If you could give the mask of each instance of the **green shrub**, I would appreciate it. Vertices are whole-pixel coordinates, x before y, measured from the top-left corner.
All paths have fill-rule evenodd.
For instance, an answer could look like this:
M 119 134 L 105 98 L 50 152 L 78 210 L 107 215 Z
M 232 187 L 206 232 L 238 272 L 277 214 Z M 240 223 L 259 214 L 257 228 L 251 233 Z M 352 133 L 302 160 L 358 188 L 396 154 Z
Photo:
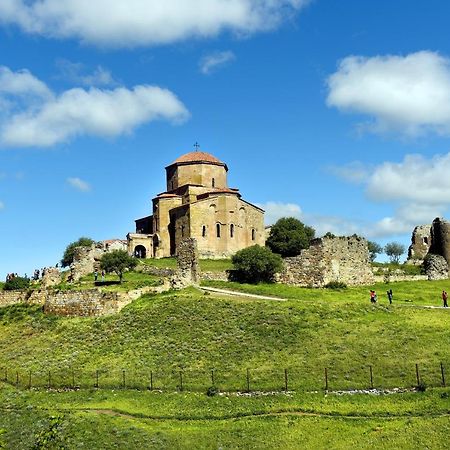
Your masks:
M 29 288 L 30 282 L 29 278 L 23 277 L 15 277 L 5 283 L 3 287 L 4 290 L 20 290 Z
M 78 247 L 89 247 L 96 242 L 90 238 L 86 237 L 81 237 L 76 241 L 71 243 L 66 247 L 61 263 L 62 267 L 68 267 L 73 263 L 75 250 Z
M 268 248 L 257 245 L 238 251 L 232 258 L 234 270 L 230 271 L 230 277 L 233 281 L 237 281 L 243 283 L 247 283 L 272 282 L 276 273 L 281 271 L 283 266 L 282 259 L 279 255 L 275 254 Z
M 324 286 L 327 289 L 347 289 L 347 284 L 344 282 L 336 281 L 332 281 L 330 282 Z

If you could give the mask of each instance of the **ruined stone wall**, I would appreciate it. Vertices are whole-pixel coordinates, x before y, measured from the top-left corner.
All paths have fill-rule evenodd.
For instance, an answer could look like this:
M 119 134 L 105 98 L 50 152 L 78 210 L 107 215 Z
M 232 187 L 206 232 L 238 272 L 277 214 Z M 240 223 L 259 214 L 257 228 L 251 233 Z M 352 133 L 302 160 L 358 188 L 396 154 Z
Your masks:
M 169 289 L 169 284 L 165 283 L 164 285 L 156 287 L 146 287 L 127 292 L 103 292 L 99 289 L 95 289 L 79 291 L 62 291 L 48 290 L 30 291 L 26 290 L 18 291 L 0 291 L 0 307 L 9 306 L 20 303 L 42 305 L 45 313 L 66 316 L 76 316 L 87 317 L 108 315 L 117 313 L 124 307 L 134 300 L 147 293 L 159 293 Z
M 416 226 L 413 231 L 411 240 L 411 244 L 408 250 L 408 263 L 414 264 L 416 262 L 420 264 L 428 253 L 430 249 L 432 240 L 431 235 L 431 225 L 422 225 L 420 226 Z
M 322 287 L 331 282 L 336 281 L 343 282 L 350 285 L 372 284 L 374 279 L 369 260 L 368 245 L 366 239 L 356 236 L 349 237 L 327 237 L 316 239 L 311 244 L 310 248 L 303 250 L 299 256 L 284 259 L 284 269 L 277 280 L 286 284 L 302 286 Z
M 180 289 L 188 286 L 197 285 L 200 279 L 200 272 L 198 252 L 196 239 L 192 238 L 186 238 L 179 243 L 177 247 L 177 269 L 176 273 L 171 280 L 171 286 L 175 289 Z
M 449 265 L 450 263 L 450 222 L 440 218 L 436 218 L 433 222 L 431 228 L 431 244 L 430 253 L 443 256 Z

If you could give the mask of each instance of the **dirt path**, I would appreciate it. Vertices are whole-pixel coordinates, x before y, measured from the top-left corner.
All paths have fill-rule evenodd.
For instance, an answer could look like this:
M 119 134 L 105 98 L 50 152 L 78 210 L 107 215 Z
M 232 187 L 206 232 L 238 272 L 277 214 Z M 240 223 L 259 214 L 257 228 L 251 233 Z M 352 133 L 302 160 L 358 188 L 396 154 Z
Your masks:
M 254 294 L 245 293 L 238 291 L 229 290 L 216 288 L 205 287 L 201 286 L 200 289 L 203 291 L 222 294 L 224 295 L 251 298 L 264 300 L 279 301 L 287 301 L 288 299 L 276 297 L 266 296 Z

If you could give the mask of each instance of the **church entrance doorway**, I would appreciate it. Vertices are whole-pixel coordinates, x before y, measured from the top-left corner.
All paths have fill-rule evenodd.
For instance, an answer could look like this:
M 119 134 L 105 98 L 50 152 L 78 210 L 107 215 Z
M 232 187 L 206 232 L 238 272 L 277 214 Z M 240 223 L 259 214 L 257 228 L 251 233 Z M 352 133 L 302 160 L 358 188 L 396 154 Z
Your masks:
M 139 245 L 135 247 L 134 252 L 134 256 L 137 258 L 141 259 L 145 259 L 146 257 L 146 249 L 144 246 L 140 245 Z

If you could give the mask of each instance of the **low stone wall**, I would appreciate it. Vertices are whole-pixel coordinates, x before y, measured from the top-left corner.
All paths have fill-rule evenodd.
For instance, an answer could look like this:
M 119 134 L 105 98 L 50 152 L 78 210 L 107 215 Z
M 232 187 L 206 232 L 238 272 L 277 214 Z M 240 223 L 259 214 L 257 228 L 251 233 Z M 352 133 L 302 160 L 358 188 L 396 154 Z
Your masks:
M 176 274 L 176 269 L 168 268 L 160 268 L 143 264 L 137 266 L 134 270 L 134 271 L 142 273 L 159 277 L 170 277 Z
M 8 306 L 21 303 L 42 305 L 45 313 L 66 316 L 72 316 L 91 317 L 108 315 L 117 313 L 123 308 L 134 300 L 147 293 L 160 293 L 169 289 L 168 282 L 163 285 L 155 287 L 147 287 L 127 292 L 103 292 L 99 289 L 95 289 L 79 291 L 58 291 L 50 290 L 28 291 L 0 291 L 0 307 Z
M 411 281 L 421 281 L 428 280 L 428 276 L 426 275 L 406 275 L 402 274 L 404 275 L 390 275 L 388 279 L 386 275 L 375 275 L 374 277 L 374 281 L 378 283 L 386 282 L 386 281 L 390 282 Z
M 372 270 L 369 262 L 368 245 L 366 239 L 356 236 L 348 237 L 326 237 L 313 240 L 309 249 L 303 250 L 299 256 L 284 259 L 284 270 L 278 277 L 278 281 L 285 284 L 301 286 L 322 287 L 333 281 L 343 282 L 349 285 L 371 284 L 374 280 Z
M 222 271 L 216 272 L 209 271 L 207 272 L 201 272 L 200 277 L 201 281 L 228 281 L 228 274 L 226 271 Z

